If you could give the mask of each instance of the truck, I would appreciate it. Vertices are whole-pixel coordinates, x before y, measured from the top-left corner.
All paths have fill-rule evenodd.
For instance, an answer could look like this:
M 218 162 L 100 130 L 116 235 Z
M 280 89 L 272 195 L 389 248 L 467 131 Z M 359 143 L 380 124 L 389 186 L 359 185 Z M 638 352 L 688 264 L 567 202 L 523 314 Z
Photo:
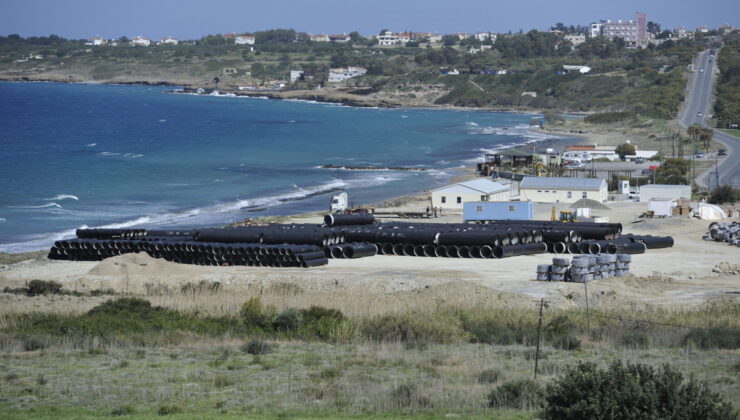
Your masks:
M 348 196 L 346 192 L 342 192 L 338 194 L 333 196 L 332 197 L 330 207 L 330 212 L 333 214 L 343 214 L 347 212 L 348 206 Z

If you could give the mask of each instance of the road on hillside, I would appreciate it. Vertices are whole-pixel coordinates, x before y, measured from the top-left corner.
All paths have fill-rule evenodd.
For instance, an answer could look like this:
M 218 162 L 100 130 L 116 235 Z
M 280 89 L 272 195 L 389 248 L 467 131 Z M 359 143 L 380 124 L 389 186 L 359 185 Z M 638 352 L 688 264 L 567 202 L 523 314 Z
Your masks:
M 679 117 L 679 123 L 685 128 L 696 122 L 705 128 L 714 81 L 714 70 L 716 63 L 716 57 L 712 58 L 708 50 L 700 53 L 695 65 L 694 73 L 687 98 L 682 113 Z M 718 179 L 720 185 L 730 185 L 736 188 L 740 188 L 740 139 L 714 128 L 714 139 L 725 145 L 724 147 L 727 151 L 727 156 L 717 165 L 719 176 L 714 168 L 710 170 L 706 177 L 705 182 L 710 189 L 716 188 Z

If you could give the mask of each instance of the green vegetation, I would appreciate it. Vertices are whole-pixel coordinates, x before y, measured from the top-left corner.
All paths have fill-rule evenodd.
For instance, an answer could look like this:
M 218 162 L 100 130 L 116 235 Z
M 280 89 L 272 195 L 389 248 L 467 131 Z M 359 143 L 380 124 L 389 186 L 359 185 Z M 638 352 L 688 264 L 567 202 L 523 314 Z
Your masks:
M 625 112 L 607 112 L 603 113 L 598 113 L 589 115 L 584 118 L 585 122 L 596 124 L 606 124 L 613 123 L 625 120 L 631 118 L 632 114 Z
M 366 76 L 355 78 L 346 83 L 356 94 L 385 93 L 398 98 L 408 98 L 432 103 L 474 107 L 522 107 L 568 111 L 609 111 L 613 117 L 639 114 L 671 119 L 682 99 L 685 82 L 683 71 L 703 45 L 703 40 L 669 40 L 658 46 L 645 49 L 627 49 L 621 40 L 591 39 L 575 48 L 555 33 L 535 31 L 499 36 L 494 43 L 472 39 L 460 41 L 455 37 L 447 37 L 442 44 L 430 44 L 424 40 L 396 48 L 382 48 L 354 32 L 349 43 L 312 42 L 308 35 L 287 29 L 254 32 L 256 39 L 254 47 L 236 44 L 221 35 L 213 35 L 176 45 L 130 46 L 127 39 L 120 39 L 117 46 L 88 46 L 81 40 L 65 40 L 55 36 L 24 39 L 16 35 L 0 38 L 0 76 L 41 78 L 48 77 L 77 80 L 119 81 L 180 84 L 233 90 L 240 85 L 259 85 L 278 80 L 286 80 L 291 69 L 302 69 L 308 74 L 288 89 L 311 89 L 326 83 L 329 67 L 362 66 L 369 70 Z M 576 72 L 564 73 L 562 65 L 586 65 L 592 69 L 587 75 Z M 441 68 L 459 69 L 461 75 L 442 75 Z M 419 99 L 431 89 L 432 94 Z M 535 92 L 536 96 L 521 93 Z
M 618 145 L 615 150 L 615 151 L 619 156 L 621 160 L 625 160 L 626 155 L 634 155 L 636 150 L 635 146 L 633 144 L 625 143 L 624 144 Z
M 432 313 L 409 312 L 364 318 L 347 318 L 334 309 L 313 306 L 307 309 L 288 308 L 278 313 L 274 307 L 263 305 L 258 297 L 245 302 L 239 316 L 210 317 L 153 306 L 146 300 L 135 298 L 119 298 L 107 301 L 80 315 L 43 314 L 39 313 L 21 314 L 0 318 L 1 333 L 8 334 L 26 347 L 43 348 L 52 346 L 58 340 L 79 339 L 94 337 L 104 343 L 129 342 L 145 345 L 177 344 L 190 336 L 213 337 L 253 334 L 259 337 L 246 345 L 244 351 L 250 354 L 260 354 L 270 350 L 265 338 L 282 338 L 337 342 L 349 342 L 357 340 L 402 343 L 411 348 L 424 345 L 468 342 L 501 345 L 535 345 L 537 316 L 530 311 L 505 309 L 488 311 L 453 309 L 439 309 Z M 583 342 L 577 335 L 587 336 L 596 331 L 597 335 L 629 348 L 657 346 L 680 347 L 690 340 L 703 348 L 740 348 L 740 329 L 731 319 L 740 312 L 738 304 L 729 302 L 714 305 L 685 314 L 697 318 L 699 330 L 677 330 L 671 334 L 661 333 L 661 340 L 649 342 L 631 335 L 630 323 L 621 323 L 609 317 L 607 312 L 592 322 L 591 332 L 587 331 L 584 313 L 574 310 L 555 311 L 543 326 L 543 339 L 546 344 L 561 350 L 579 350 Z M 659 320 L 679 319 L 683 322 L 681 313 L 665 313 Z M 656 312 L 635 315 L 654 319 Z M 641 332 L 650 336 L 651 327 L 641 327 Z
M 717 79 L 716 94 L 716 100 L 714 106 L 714 111 L 718 128 L 731 128 L 731 124 L 736 124 L 740 125 L 740 36 L 736 33 L 726 37 L 724 45 L 716 58 L 720 73 Z
M 667 364 L 657 370 L 645 365 L 624 365 L 620 362 L 615 362 L 608 369 L 604 370 L 591 363 L 581 363 L 567 370 L 564 376 L 556 381 L 548 387 L 544 414 L 546 419 L 615 419 L 638 418 L 673 419 L 736 419 L 737 415 L 728 401 L 724 401 L 719 395 L 710 391 L 705 384 L 692 380 L 684 383 L 682 374 Z
M 726 204 L 728 203 L 733 204 L 740 201 L 740 191 L 733 188 L 730 186 L 726 185 L 724 186 L 720 186 L 711 191 L 711 193 L 708 199 L 709 203 L 716 204 Z

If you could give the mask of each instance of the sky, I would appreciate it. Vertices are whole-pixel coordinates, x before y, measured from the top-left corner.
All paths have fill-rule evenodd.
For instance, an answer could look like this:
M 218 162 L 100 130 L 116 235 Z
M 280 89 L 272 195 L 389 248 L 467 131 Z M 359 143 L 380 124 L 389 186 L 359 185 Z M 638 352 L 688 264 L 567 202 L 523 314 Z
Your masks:
M 714 28 L 727 23 L 740 27 L 740 0 L 610 0 L 389 0 L 169 0 L 0 0 L 0 35 L 43 36 L 53 34 L 72 39 L 79 39 L 100 36 L 106 38 L 141 35 L 154 39 L 171 36 L 181 39 L 195 39 L 206 35 L 233 32 L 247 32 L 275 28 L 288 28 L 311 33 L 348 33 L 355 30 L 366 36 L 382 30 L 449 33 L 486 31 L 501 32 L 536 29 L 545 30 L 557 22 L 585 25 L 601 19 L 633 19 L 638 10 L 647 13 L 648 19 L 659 23 L 665 28 L 684 26 L 691 29 L 704 25 Z

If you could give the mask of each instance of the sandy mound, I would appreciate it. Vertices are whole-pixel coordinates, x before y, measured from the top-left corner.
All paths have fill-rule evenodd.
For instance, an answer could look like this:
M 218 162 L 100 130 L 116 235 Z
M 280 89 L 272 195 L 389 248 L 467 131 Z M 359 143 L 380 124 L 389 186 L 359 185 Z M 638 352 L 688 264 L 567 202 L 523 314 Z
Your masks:
M 727 274 L 736 275 L 740 274 L 740 265 L 727 262 L 721 262 L 714 267 L 712 271 L 716 273 L 723 273 Z
M 612 209 L 608 206 L 595 200 L 583 198 L 571 204 L 570 208 L 589 208 L 597 210 L 608 210 Z
M 198 267 L 190 266 L 169 262 L 162 259 L 154 259 L 144 252 L 136 254 L 126 254 L 106 259 L 97 264 L 89 271 L 88 275 L 75 282 L 76 290 L 114 289 L 134 293 L 144 292 L 149 288 L 159 288 L 168 287 L 178 289 L 183 283 L 197 279 Z

